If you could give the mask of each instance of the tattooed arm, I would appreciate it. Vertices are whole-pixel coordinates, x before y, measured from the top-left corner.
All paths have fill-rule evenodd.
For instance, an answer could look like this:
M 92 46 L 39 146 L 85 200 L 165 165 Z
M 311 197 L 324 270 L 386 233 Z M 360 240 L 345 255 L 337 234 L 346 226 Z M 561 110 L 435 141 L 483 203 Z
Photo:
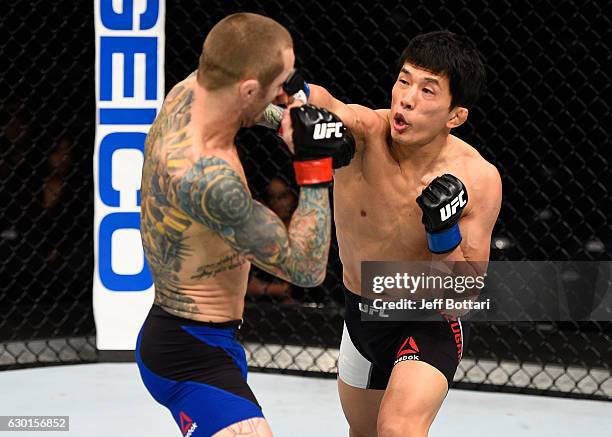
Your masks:
M 188 173 L 177 181 L 176 200 L 182 210 L 194 219 L 217 232 L 236 250 L 257 266 L 281 278 L 299 286 L 312 287 L 321 283 L 325 276 L 330 243 L 331 221 L 328 189 L 303 187 L 300 192 L 299 203 L 293 215 L 288 232 L 276 214 L 252 198 L 238 173 L 225 161 L 213 156 L 200 159 Z
M 273 104 L 269 104 L 257 122 L 258 125 L 266 127 L 271 129 L 278 130 L 284 113 L 284 108 Z

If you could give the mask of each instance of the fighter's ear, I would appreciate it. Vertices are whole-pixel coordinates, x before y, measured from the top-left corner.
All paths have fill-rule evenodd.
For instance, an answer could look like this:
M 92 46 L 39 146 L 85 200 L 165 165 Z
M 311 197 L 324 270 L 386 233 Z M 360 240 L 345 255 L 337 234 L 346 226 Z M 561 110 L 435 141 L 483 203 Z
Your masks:
M 456 128 L 460 126 L 467 120 L 469 112 L 467 108 L 463 107 L 457 106 L 450 111 L 449 118 L 447 122 L 447 127 L 450 129 Z
M 256 96 L 257 96 L 261 86 L 258 80 L 254 79 L 246 79 L 241 81 L 239 87 L 239 91 L 240 95 L 243 100 L 252 100 Z

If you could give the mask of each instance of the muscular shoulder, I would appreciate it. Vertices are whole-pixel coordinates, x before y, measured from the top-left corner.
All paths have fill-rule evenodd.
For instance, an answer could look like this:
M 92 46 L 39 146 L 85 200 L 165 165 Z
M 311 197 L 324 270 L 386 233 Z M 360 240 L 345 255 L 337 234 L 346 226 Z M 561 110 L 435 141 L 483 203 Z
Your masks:
M 382 136 L 386 136 L 386 132 L 388 128 L 387 117 L 384 111 L 389 111 L 387 110 L 375 110 L 361 105 L 353 104 L 349 104 L 349 109 L 350 107 L 354 114 L 353 129 L 357 133 L 358 147 L 357 146 L 358 151 L 362 150 L 367 147 L 372 143 L 373 139 Z
M 474 148 L 470 145 L 457 138 L 453 138 L 458 141 L 461 149 L 460 154 L 460 159 L 464 181 L 468 190 L 468 194 L 472 202 L 472 207 L 476 206 L 480 207 L 484 203 L 496 205 L 501 202 L 501 191 L 502 187 L 501 178 L 498 170 L 493 164 L 488 161 Z
M 186 115 L 189 119 L 189 111 L 193 98 L 193 91 L 195 83 L 195 73 L 192 74 L 174 86 L 166 96 L 163 105 L 162 110 L 168 117 Z
M 463 164 L 469 175 L 470 179 L 483 183 L 492 183 L 501 182 L 500 176 L 496 167 L 488 161 L 473 147 L 467 143 L 463 142 L 464 145 L 462 155 Z
M 389 115 L 390 111 L 390 109 L 386 108 L 388 109 L 378 109 L 375 111 L 379 117 L 384 121 L 386 125 L 388 122 Z
M 358 125 L 360 125 L 360 129 L 365 136 L 366 136 L 374 131 L 379 132 L 387 128 L 387 114 L 384 112 L 389 110 L 375 110 L 361 105 L 353 104 L 347 105 L 355 112 L 355 120 Z
M 189 90 L 192 90 L 196 79 L 196 75 L 194 71 L 188 76 L 181 81 L 175 84 L 165 97 L 165 102 L 169 103 L 175 100 Z

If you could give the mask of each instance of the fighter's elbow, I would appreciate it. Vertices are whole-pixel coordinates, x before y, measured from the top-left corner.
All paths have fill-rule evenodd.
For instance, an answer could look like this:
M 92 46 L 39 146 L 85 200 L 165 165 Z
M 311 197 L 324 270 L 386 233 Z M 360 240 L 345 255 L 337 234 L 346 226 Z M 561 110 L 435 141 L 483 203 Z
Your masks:
M 312 270 L 304 273 L 295 277 L 292 282 L 296 285 L 301 287 L 310 288 L 318 286 L 322 284 L 325 278 L 326 274 L 326 269 L 324 268 L 322 269 Z
M 326 274 L 325 270 L 324 272 L 323 270 L 319 275 L 315 277 L 312 283 L 311 287 L 315 287 L 320 285 L 324 282 Z

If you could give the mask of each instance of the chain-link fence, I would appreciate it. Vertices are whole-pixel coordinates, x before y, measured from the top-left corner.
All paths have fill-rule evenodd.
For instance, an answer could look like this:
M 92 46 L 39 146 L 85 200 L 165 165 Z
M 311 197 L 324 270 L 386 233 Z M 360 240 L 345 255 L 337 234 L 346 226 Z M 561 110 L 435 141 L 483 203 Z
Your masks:
M 2 3 L 0 22 L 0 51 L 4 65 L 0 72 L 1 147 L 0 152 L 0 343 L 0 367 L 9 369 L 13 366 L 88 360 L 96 360 L 91 299 L 93 261 L 92 150 L 95 123 L 93 9 L 77 2 L 9 1 Z
M 411 37 L 421 32 L 442 29 L 468 34 L 477 44 L 487 63 L 488 91 L 470 114 L 469 123 L 456 132 L 499 168 L 505 189 L 502 209 L 494 234 L 491 257 L 495 260 L 610 260 L 612 233 L 608 218 L 612 203 L 608 188 L 610 135 L 603 122 L 610 119 L 610 36 L 612 8 L 608 2 L 457 1 L 448 6 L 418 0 L 408 4 L 382 1 L 226 1 L 166 1 L 166 89 L 195 69 L 203 38 L 213 24 L 230 12 L 245 11 L 264 13 L 283 23 L 294 36 L 297 62 L 310 81 L 324 85 L 339 99 L 374 107 L 387 107 L 397 58 Z M 6 61 L 1 73 L 2 147 L 0 151 L 1 234 L 0 361 L 2 368 L 49 363 L 97 360 L 91 303 L 92 249 L 92 199 L 91 168 L 94 116 L 94 68 L 93 9 L 88 2 L 15 1 L 3 6 L 0 51 Z M 592 322 L 561 322 L 553 323 L 475 323 L 456 379 L 460 386 L 608 398 L 612 396 L 612 324 Z M 300 289 L 253 270 L 249 283 L 243 338 L 253 368 L 334 375 L 342 325 L 341 267 L 334 241 L 325 284 L 313 289 Z M 252 193 L 282 216 L 292 209 L 296 193 L 289 156 L 278 151 L 276 135 L 261 128 L 240 132 L 237 141 Z

